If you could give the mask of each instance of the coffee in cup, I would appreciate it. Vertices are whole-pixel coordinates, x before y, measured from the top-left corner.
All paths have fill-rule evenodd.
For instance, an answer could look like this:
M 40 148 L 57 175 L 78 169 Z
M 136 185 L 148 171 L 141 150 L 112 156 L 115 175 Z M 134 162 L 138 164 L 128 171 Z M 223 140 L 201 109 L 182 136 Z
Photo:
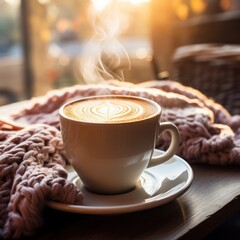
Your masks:
M 156 114 L 157 108 L 150 103 L 141 99 L 135 98 L 131 98 L 131 102 L 128 98 L 119 96 L 110 98 L 106 96 L 107 97 L 95 98 L 90 98 L 79 101 L 75 101 L 66 105 L 63 111 L 66 116 L 72 119 L 79 121 L 93 123 L 103 123 L 107 124 L 116 123 L 122 123 L 143 120 L 152 116 Z
M 86 188 L 98 193 L 107 194 L 113 194 L 125 192 L 129 190 L 135 186 L 144 170 L 151 164 L 156 165 L 171 158 L 175 154 L 179 141 L 179 134 L 175 125 L 171 123 L 159 123 L 162 110 L 159 104 L 144 98 L 129 96 L 111 95 L 105 96 L 96 96 L 79 99 L 65 104 L 59 109 L 62 136 L 66 153 L 70 163 L 78 174 Z M 172 138 L 170 146 L 166 153 L 159 157 L 152 157 L 155 146 L 156 138 L 160 133 L 166 130 L 170 131 Z

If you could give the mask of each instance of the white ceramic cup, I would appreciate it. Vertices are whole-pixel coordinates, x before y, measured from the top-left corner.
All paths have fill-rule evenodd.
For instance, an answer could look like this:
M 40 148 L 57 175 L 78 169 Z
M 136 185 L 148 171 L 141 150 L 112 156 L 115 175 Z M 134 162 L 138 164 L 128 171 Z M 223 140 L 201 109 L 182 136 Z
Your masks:
M 109 95 L 110 96 L 96 96 L 75 100 L 62 106 L 59 111 L 62 135 L 65 149 L 69 161 L 81 179 L 86 188 L 92 191 L 103 194 L 114 194 L 126 192 L 135 186 L 144 170 L 149 166 L 159 164 L 171 158 L 175 153 L 179 144 L 179 133 L 177 128 L 173 123 L 167 122 L 160 122 L 161 112 L 161 107 L 156 103 L 147 99 L 138 97 Z M 171 132 L 171 142 L 167 151 L 162 156 L 153 157 L 153 152 L 155 147 L 156 137 L 165 130 Z M 75 112 L 78 116 L 79 111 L 83 119 L 68 114 L 67 110 L 69 106 L 77 103 L 80 103 Z M 95 114 L 100 115 L 105 118 L 104 113 L 108 115 L 114 114 L 115 119 L 113 122 L 108 119 L 103 121 L 90 118 Z M 101 101 L 105 99 L 109 100 L 107 106 L 95 103 L 94 101 Z M 141 116 L 141 112 L 151 109 L 150 115 Z M 132 118 L 126 115 L 126 112 L 131 114 L 131 110 L 136 116 Z M 138 100 L 141 106 L 135 108 L 134 102 L 138 103 Z M 119 103 L 124 101 L 123 106 L 114 106 Z M 88 107 L 89 105 L 94 106 L 89 111 Z M 114 99 L 115 103 L 111 103 L 111 99 Z M 81 113 L 83 107 L 85 114 Z

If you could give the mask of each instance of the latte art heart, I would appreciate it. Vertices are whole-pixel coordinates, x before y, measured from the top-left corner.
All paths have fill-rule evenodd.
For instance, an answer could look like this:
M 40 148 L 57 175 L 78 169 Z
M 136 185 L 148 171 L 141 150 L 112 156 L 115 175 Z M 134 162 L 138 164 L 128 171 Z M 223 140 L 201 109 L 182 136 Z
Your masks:
M 96 122 L 114 122 L 125 121 L 138 118 L 138 117 L 142 115 L 144 111 L 143 107 L 137 104 L 133 103 L 129 103 L 125 101 L 114 101 L 106 100 L 108 101 L 103 101 L 96 105 L 94 102 L 86 103 L 85 105 L 81 105 L 81 107 L 77 109 L 77 115 L 82 115 L 81 120 L 87 120 L 91 119 Z
M 139 99 L 131 99 L 130 102 L 128 98 L 120 97 L 116 98 L 112 98 L 102 97 L 104 98 L 82 100 L 68 105 L 64 108 L 64 113 L 69 117 L 78 120 L 86 122 L 105 123 L 115 123 L 135 121 L 143 119 L 153 115 L 156 111 L 156 107 L 148 102 L 143 101 Z

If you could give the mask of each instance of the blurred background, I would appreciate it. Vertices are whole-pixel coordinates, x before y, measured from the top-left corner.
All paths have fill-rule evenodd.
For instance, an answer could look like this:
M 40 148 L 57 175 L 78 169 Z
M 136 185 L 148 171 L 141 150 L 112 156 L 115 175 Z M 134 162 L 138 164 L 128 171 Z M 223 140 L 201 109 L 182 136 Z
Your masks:
M 69 1 L 59 0 L 0 0 L 0 106 L 9 103 L 45 94 L 49 90 L 80 83 L 84 84 L 93 83 L 113 78 L 133 82 L 140 82 L 155 79 L 164 79 L 169 78 L 174 79 L 173 58 L 176 49 L 180 46 L 198 43 L 240 43 L 240 32 L 238 28 L 240 21 L 240 0 L 234 0 L 109 0 L 73 0 Z
M 55 0 L 0 0 L 0 105 L 44 94 L 49 90 L 79 83 L 83 84 L 88 83 L 87 75 L 83 77 L 83 72 L 81 68 L 83 59 L 95 61 L 91 65 L 98 64 L 94 58 L 104 58 L 104 53 L 100 52 L 105 39 L 98 40 L 103 30 L 107 36 L 108 27 L 115 28 L 114 36 L 109 37 L 108 41 L 114 42 L 116 50 L 112 50 L 115 59 L 110 59 L 115 62 L 115 67 L 126 69 L 124 74 L 125 80 L 136 79 L 142 81 L 152 78 L 152 68 L 149 62 L 151 57 L 151 45 L 149 37 L 150 32 L 149 25 L 149 0 L 131 1 L 118 1 L 117 11 L 113 10 L 117 6 L 111 6 L 112 14 L 117 14 L 119 19 L 115 24 L 112 20 L 113 15 L 107 16 L 103 11 L 110 1 L 72 0 L 73 1 Z M 141 67 L 143 63 L 147 62 L 146 71 Z M 109 26 L 101 20 L 99 16 L 103 17 Z M 123 62 L 119 62 L 120 57 L 124 57 Z M 100 30 L 101 23 L 106 25 Z M 89 65 L 88 61 L 84 66 Z M 115 78 L 114 73 L 111 77 Z

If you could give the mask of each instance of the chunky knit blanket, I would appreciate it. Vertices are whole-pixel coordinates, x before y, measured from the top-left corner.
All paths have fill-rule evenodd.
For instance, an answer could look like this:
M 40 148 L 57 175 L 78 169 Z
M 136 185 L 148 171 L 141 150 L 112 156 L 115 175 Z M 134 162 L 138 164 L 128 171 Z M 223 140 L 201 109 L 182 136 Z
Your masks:
M 240 116 L 232 116 L 220 105 L 209 99 L 197 90 L 184 86 L 179 83 L 171 81 L 150 81 L 139 84 L 120 82 L 112 80 L 100 85 L 79 85 L 58 90 L 51 91 L 43 97 L 33 99 L 23 108 L 8 116 L 0 116 L 0 235 L 5 238 L 16 238 L 33 235 L 43 222 L 42 211 L 47 200 L 51 200 L 74 204 L 81 204 L 83 196 L 73 184 L 67 181 L 67 173 L 64 167 L 67 162 L 61 137 L 58 115 L 58 110 L 61 105 L 73 99 L 95 95 L 109 94 L 141 96 L 155 101 L 161 105 L 163 109 L 162 121 L 170 121 L 176 124 L 180 132 L 181 138 L 180 146 L 177 154 L 190 163 L 194 162 L 219 165 L 240 165 Z M 163 133 L 158 139 L 156 147 L 163 150 L 168 147 L 170 140 L 169 134 Z

